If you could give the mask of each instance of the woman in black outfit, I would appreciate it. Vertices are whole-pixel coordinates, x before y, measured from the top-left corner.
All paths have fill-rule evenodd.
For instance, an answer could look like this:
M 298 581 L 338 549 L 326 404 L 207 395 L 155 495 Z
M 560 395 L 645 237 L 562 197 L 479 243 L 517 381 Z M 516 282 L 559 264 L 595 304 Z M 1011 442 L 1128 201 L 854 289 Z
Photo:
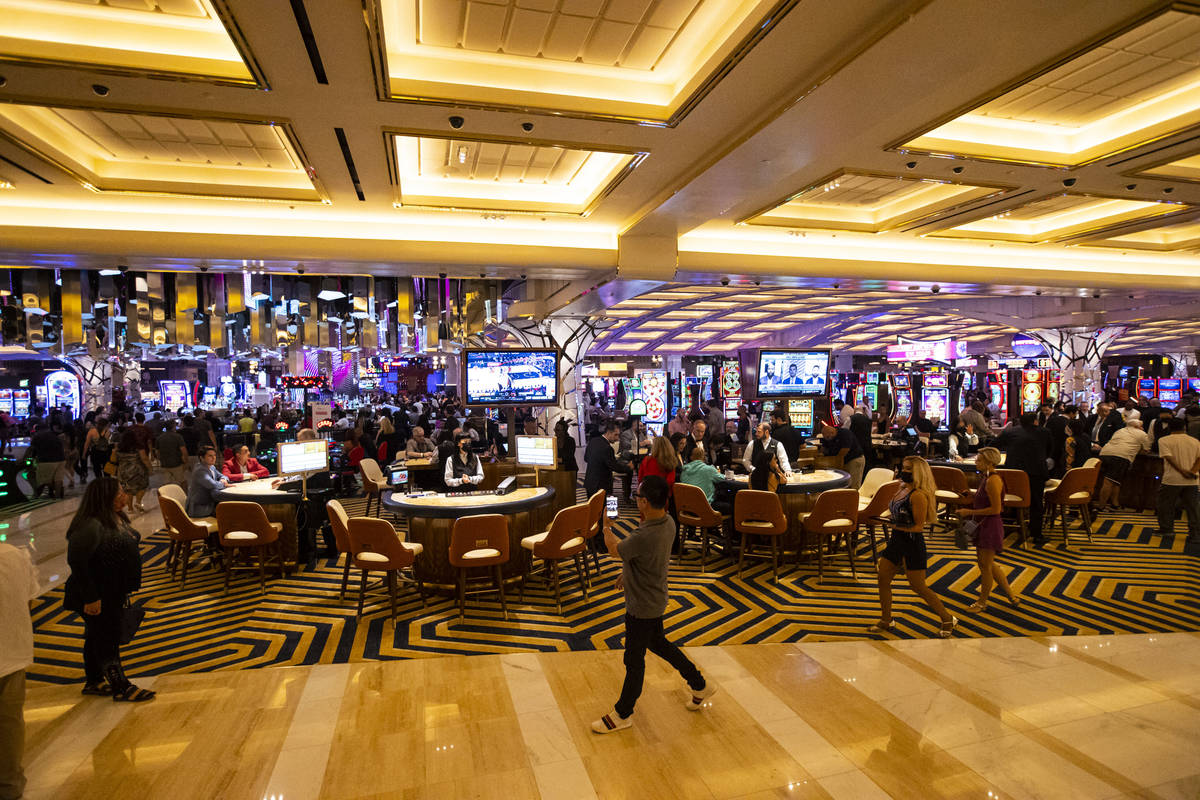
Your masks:
M 64 607 L 82 614 L 85 627 L 83 655 L 86 680 L 82 693 L 88 695 L 113 696 L 114 701 L 139 702 L 154 699 L 154 691 L 138 688 L 127 679 L 121 666 L 119 650 L 125 606 L 129 595 L 141 587 L 141 556 L 138 548 L 139 538 L 123 510 L 129 498 L 116 479 L 103 475 L 88 484 L 78 509 L 66 533 L 68 544 L 67 558 L 71 573 L 65 586 Z
M 578 472 L 577 445 L 570 431 L 570 425 L 565 418 L 560 418 L 554 425 L 557 455 L 558 468 L 562 470 Z

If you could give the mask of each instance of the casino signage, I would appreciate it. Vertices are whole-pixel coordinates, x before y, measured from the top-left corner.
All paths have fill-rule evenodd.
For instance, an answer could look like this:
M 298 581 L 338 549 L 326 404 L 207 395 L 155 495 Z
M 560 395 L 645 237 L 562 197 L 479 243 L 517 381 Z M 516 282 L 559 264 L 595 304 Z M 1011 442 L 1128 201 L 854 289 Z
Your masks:
M 903 337 L 897 337 L 898 343 L 887 348 L 887 360 L 891 362 L 941 361 L 948 364 L 967 357 L 967 349 L 966 342 L 950 339 L 931 341 L 924 341 L 907 339 Z

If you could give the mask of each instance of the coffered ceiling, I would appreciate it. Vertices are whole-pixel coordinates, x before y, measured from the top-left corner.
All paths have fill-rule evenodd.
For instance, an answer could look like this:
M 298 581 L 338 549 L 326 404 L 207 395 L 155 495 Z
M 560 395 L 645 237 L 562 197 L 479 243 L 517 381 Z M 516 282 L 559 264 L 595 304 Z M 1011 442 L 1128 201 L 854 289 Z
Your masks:
M 546 309 L 601 285 L 625 284 L 611 310 L 629 339 L 683 353 L 794 334 L 794 325 L 836 317 L 846 348 L 866 348 L 876 325 L 853 315 L 898 314 L 883 325 L 913 324 L 924 312 L 891 310 L 888 293 L 915 283 L 1083 292 L 1082 297 L 1200 290 L 1200 4 L 1175 0 L 896 0 L 369 0 L 354 2 L 230 0 L 0 0 L 0 264 L 7 266 L 102 266 L 237 269 L 247 259 L 279 272 L 453 275 L 569 280 Z M 765 317 L 712 289 L 693 305 L 679 306 L 678 286 L 717 286 L 723 276 L 776 308 Z M 635 326 L 634 283 L 669 287 L 671 307 Z M 963 337 L 996 333 L 948 308 L 930 322 Z M 836 280 L 863 294 L 824 303 L 803 292 Z

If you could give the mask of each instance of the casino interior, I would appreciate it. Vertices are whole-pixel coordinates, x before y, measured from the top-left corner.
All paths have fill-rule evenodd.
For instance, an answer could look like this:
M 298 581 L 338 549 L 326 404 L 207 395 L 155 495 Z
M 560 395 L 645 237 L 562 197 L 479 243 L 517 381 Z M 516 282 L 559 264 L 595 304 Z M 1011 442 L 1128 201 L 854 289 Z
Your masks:
M 1200 798 L 1200 404 L 1200 5 L 1186 0 L 405 0 L 0 0 L 0 576 L 0 798 L 158 798 Z M 626 606 L 641 567 L 604 543 L 644 535 L 652 475 L 667 481 L 673 526 L 664 630 L 719 692 L 683 714 L 688 691 L 663 661 L 650 658 L 633 728 L 597 737 L 587 722 L 611 710 L 625 674 Z M 136 538 L 141 580 L 101 602 L 85 594 L 112 550 L 80 544 L 112 515 L 111 537 Z M 36 591 L 22 592 L 7 565 L 36 573 Z M 928 513 L 905 532 L 916 495 Z

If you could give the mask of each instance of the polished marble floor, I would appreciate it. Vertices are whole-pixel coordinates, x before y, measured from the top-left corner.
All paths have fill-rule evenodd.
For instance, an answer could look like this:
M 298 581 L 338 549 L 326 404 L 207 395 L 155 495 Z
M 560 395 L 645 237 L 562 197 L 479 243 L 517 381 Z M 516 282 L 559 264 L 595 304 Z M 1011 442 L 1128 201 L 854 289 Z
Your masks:
M 228 671 L 150 677 L 160 696 L 148 705 L 128 706 L 78 695 L 78 686 L 31 687 L 27 699 L 29 799 L 122 798 L 185 800 L 192 798 L 790 798 L 1200 798 L 1200 634 L 1173 634 L 737 645 L 686 649 L 720 690 L 701 713 L 687 712 L 681 682 L 666 666 L 652 658 L 632 729 L 598 737 L 587 724 L 612 706 L 623 672 L 621 651 L 494 655 Z

